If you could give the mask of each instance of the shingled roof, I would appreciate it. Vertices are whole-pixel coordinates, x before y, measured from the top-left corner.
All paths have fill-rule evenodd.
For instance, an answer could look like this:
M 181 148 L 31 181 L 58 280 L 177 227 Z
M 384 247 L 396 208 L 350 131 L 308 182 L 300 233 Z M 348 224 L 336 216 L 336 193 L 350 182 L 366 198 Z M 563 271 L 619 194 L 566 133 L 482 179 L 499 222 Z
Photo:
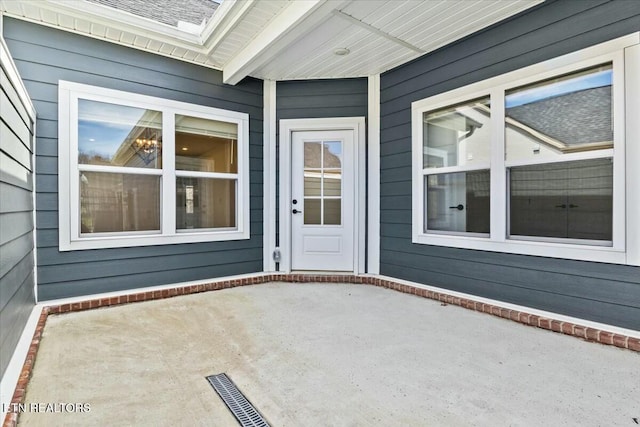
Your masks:
M 84 0 L 86 1 L 99 4 L 130 13 L 176 27 L 179 21 L 186 22 L 197 25 L 209 20 L 213 15 L 219 4 L 211 0 L 181 0 L 177 1 L 173 0 Z
M 507 108 L 507 116 L 520 122 L 569 146 L 589 143 L 613 141 L 611 117 L 611 86 L 603 86 L 548 98 L 511 108 Z

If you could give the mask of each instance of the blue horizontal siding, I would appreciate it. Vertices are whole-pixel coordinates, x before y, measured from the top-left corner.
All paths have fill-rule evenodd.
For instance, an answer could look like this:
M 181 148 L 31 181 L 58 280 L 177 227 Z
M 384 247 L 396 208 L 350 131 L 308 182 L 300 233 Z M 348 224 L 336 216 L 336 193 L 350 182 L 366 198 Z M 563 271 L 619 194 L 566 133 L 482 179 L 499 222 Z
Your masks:
M 480 296 L 634 329 L 640 330 L 640 268 L 636 267 L 421 245 L 411 243 L 411 103 L 415 101 L 640 30 L 640 1 L 593 1 L 548 1 L 547 2 L 466 38 L 383 74 L 381 80 L 381 274 Z
M 89 38 L 5 17 L 4 28 L 6 41 L 38 113 L 36 151 L 36 217 L 38 261 L 38 294 L 44 300 L 113 291 L 262 271 L 262 81 L 249 78 L 235 86 L 223 85 L 221 72 Z M 249 240 L 154 246 L 147 247 L 60 252 L 58 246 L 58 80 L 65 80 L 151 96 L 241 112 L 249 114 L 250 198 L 250 218 L 251 236 Z
M 0 174 L 0 340 L 0 379 L 6 370 L 30 314 L 35 304 L 34 289 L 34 260 L 33 249 L 34 245 L 33 204 L 33 166 L 32 162 L 34 125 L 28 111 L 30 107 L 24 105 L 15 86 L 16 82 L 9 79 L 7 71 L 12 64 L 1 62 L 0 69 L 2 85 L 0 89 Z

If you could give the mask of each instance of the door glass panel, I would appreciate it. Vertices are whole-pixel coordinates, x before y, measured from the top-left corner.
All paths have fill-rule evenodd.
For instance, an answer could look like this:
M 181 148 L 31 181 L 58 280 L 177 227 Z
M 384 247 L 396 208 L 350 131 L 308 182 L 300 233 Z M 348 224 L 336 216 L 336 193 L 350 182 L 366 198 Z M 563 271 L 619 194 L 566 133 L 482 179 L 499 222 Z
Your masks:
M 314 225 L 321 224 L 321 205 L 322 201 L 319 199 L 304 199 L 304 212 L 303 210 L 304 217 L 304 225 Z
M 220 179 L 185 177 L 177 177 L 176 182 L 176 226 L 178 230 L 221 228 L 236 228 L 236 181 L 231 179 Z
M 514 167 L 509 170 L 510 190 L 510 235 L 514 235 L 612 241 L 612 222 L 613 164 L 611 158 L 598 159 Z
M 323 168 L 342 168 L 342 143 L 339 141 L 326 141 L 322 143 L 324 147 L 323 154 Z
M 505 100 L 505 127 L 506 153 L 508 161 L 535 159 L 559 159 L 563 154 L 609 148 L 613 147 L 612 70 L 611 64 L 606 64 L 597 67 L 539 82 L 507 92 Z
M 78 164 L 103 165 L 125 167 L 150 168 L 158 169 L 162 167 L 162 112 L 89 100 L 78 99 Z
M 320 168 L 322 159 L 322 142 L 304 141 L 304 168 Z
M 467 165 L 482 162 L 490 162 L 490 99 L 487 97 L 423 114 L 423 168 L 434 168 Z
M 304 196 L 321 196 L 321 177 L 322 173 L 320 169 L 312 170 L 304 170 Z
M 429 175 L 425 177 L 426 183 L 426 198 L 427 202 L 425 231 L 441 231 L 489 233 L 490 219 L 490 172 L 486 170 L 476 171 Z
M 207 119 L 198 118 L 181 115 L 176 115 L 175 132 L 175 141 L 176 169 L 182 170 L 227 173 L 237 173 L 237 138 L 238 128 L 237 124 Z
M 324 199 L 324 225 L 341 225 L 341 199 Z
M 324 170 L 323 175 L 323 196 L 341 196 L 342 175 L 340 170 Z
M 80 172 L 80 205 L 81 233 L 119 232 L 160 230 L 160 176 L 155 176 L 117 173 L 87 172 Z

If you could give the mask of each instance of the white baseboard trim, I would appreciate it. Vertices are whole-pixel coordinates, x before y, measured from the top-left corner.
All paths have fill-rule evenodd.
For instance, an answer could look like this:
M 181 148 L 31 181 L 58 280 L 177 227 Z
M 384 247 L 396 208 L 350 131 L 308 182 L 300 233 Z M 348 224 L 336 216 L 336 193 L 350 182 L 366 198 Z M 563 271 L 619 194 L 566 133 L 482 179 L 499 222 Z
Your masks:
M 31 344 L 40 316 L 42 310 L 42 306 L 34 306 L 25 326 L 5 372 L 0 381 L 0 406 L 2 409 L 2 421 L 7 413 L 21 372 Z

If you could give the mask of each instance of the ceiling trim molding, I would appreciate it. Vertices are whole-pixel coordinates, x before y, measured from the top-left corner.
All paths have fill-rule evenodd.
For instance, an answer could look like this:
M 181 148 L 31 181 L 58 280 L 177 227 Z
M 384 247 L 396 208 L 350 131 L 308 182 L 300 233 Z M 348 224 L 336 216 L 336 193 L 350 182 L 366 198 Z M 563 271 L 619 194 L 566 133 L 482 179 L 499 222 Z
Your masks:
M 339 10 L 333 10 L 333 14 L 338 17 L 344 19 L 353 24 L 356 25 L 397 44 L 406 48 L 414 51 L 419 54 L 427 53 L 422 49 L 394 36 L 383 31 L 354 17 Z

